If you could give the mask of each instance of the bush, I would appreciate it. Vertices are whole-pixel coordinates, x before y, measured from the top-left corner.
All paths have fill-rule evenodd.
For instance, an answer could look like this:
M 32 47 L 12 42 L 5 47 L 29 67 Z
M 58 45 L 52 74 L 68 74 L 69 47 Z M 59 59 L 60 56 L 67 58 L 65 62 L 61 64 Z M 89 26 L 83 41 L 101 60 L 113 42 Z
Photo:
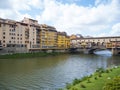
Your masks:
M 102 74 L 100 73 L 97 75 L 100 77 L 102 77 Z
M 109 70 L 107 68 L 106 73 L 109 73 Z
M 82 78 L 81 81 L 85 81 L 85 80 L 89 79 L 89 76 L 86 76 Z
M 110 81 L 106 83 L 104 87 L 103 86 L 103 90 L 120 90 L 120 76 L 119 76 L 117 77 L 116 77 Z
M 73 81 L 73 85 L 79 84 L 81 81 L 80 79 L 74 79 Z
M 95 77 L 94 79 L 97 80 L 99 78 Z
M 69 83 L 66 83 L 66 88 L 69 89 L 73 86 Z
M 78 88 L 72 88 L 72 90 L 78 90 Z
M 91 83 L 90 79 L 88 77 L 87 83 Z
M 87 87 L 83 84 L 80 84 L 81 88 L 85 88 Z
M 104 73 L 106 71 L 102 68 L 99 68 L 95 71 L 99 73 Z

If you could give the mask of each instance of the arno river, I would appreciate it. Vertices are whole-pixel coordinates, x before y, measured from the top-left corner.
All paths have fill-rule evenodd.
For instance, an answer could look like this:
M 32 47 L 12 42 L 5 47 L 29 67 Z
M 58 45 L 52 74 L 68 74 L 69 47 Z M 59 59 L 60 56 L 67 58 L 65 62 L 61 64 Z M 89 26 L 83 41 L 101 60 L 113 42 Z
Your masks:
M 52 56 L 35 58 L 19 59 L 0 59 L 0 90 L 57 90 L 57 88 L 61 88 L 65 87 L 66 83 L 69 83 L 76 78 L 80 78 L 84 76 L 92 74 L 96 69 L 101 67 L 104 68 L 110 67 L 114 65 L 120 65 L 120 56 L 103 55 L 99 55 L 81 54 L 66 54 L 62 55 Z

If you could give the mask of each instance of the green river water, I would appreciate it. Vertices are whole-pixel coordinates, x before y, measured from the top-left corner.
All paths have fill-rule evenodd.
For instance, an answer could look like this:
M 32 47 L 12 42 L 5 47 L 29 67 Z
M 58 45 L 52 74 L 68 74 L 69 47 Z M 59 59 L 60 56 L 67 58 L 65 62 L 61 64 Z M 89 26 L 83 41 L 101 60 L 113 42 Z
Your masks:
M 120 56 L 103 55 L 99 55 L 81 54 L 63 54 L 61 55 L 54 56 L 40 57 L 33 58 L 19 59 L 0 59 L 0 90 L 56 90 L 59 88 L 64 88 L 67 82 L 68 83 L 69 83 L 76 78 L 81 78 L 87 75 L 89 75 L 93 73 L 98 68 L 103 67 L 101 68 L 106 68 L 110 67 L 114 65 L 120 65 Z

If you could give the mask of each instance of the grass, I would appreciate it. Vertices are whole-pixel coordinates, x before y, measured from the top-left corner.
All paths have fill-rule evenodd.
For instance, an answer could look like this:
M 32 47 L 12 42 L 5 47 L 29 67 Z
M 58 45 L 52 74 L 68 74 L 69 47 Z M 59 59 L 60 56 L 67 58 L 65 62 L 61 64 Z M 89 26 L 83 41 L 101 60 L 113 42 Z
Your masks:
M 102 69 L 102 73 L 99 74 L 99 72 L 95 72 L 94 75 L 93 74 L 90 78 L 89 76 L 88 79 L 82 81 L 74 85 L 72 85 L 70 89 L 63 89 L 66 90 L 103 90 L 104 85 L 108 82 L 109 82 L 116 76 L 120 76 L 120 67 L 116 68 L 110 69 L 103 71 Z
M 23 58 L 30 58 L 39 57 L 52 55 L 56 55 L 60 54 L 56 52 L 52 53 L 39 52 L 37 53 L 22 53 L 10 54 L 4 55 L 0 55 L 0 59 L 10 59 Z

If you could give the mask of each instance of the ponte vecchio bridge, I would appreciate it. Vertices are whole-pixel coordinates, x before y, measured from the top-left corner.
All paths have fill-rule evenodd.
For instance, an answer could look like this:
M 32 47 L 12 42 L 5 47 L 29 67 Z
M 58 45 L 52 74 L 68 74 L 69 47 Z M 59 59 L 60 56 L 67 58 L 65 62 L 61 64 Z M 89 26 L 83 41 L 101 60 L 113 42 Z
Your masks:
M 71 49 L 72 47 L 75 51 L 75 47 L 77 51 L 81 51 L 81 50 L 88 53 L 92 53 L 96 50 L 109 49 L 112 53 L 114 55 L 120 54 L 120 36 L 116 36 L 112 37 L 94 37 L 80 38 L 76 38 L 71 40 Z

